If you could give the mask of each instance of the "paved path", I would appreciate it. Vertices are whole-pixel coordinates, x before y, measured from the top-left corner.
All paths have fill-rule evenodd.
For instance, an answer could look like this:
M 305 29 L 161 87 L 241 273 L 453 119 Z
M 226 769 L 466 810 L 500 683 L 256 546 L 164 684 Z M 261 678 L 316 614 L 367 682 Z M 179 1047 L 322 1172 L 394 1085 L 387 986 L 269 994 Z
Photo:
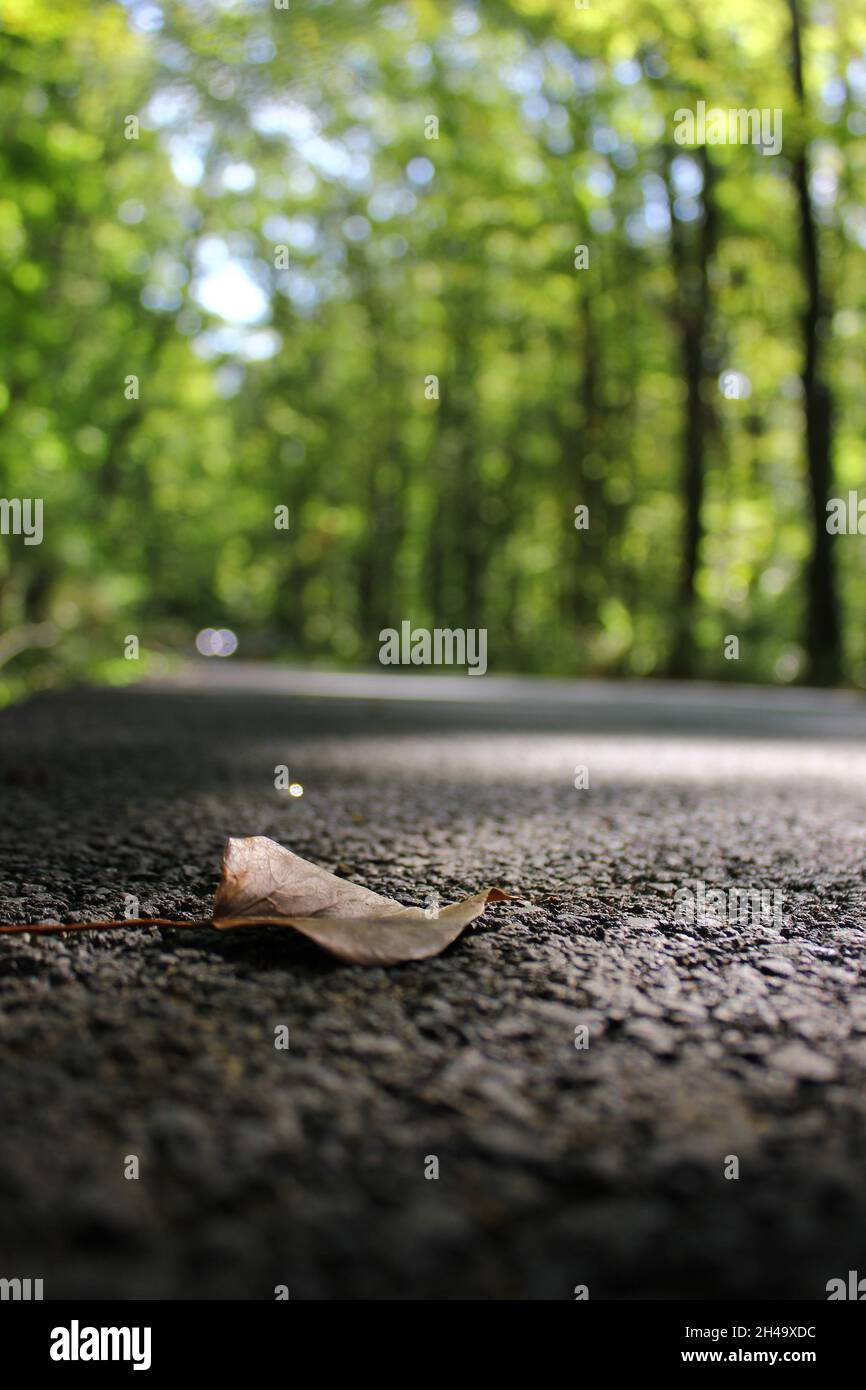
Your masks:
M 823 1297 L 827 1279 L 866 1267 L 866 879 L 866 705 L 855 695 L 446 678 L 315 676 L 209 661 L 168 687 L 46 696 L 1 715 L 0 920 L 114 918 L 131 892 L 146 915 L 206 916 L 225 834 L 267 834 L 314 860 L 407 902 L 449 901 L 490 882 L 521 894 L 521 902 L 496 906 L 441 959 L 386 971 L 341 966 L 290 933 L 258 929 L 240 937 L 152 928 L 74 938 L 0 939 L 0 1277 L 44 1277 L 46 1296 L 267 1298 L 283 1283 L 294 1297 L 569 1298 L 580 1283 L 595 1297 Z M 784 893 L 780 922 L 677 921 L 674 894 L 697 881 Z M 284 762 L 306 791 L 296 800 L 273 790 L 274 766 Z M 290 1051 L 274 1050 L 276 1025 L 290 1027 Z M 574 767 L 588 768 L 590 789 L 574 790 Z M 128 1154 L 141 1161 L 138 1181 L 123 1177 Z M 739 1158 L 739 1179 L 724 1178 L 728 1156 Z M 574 1029 L 586 1027 L 590 1046 L 576 1050 Z

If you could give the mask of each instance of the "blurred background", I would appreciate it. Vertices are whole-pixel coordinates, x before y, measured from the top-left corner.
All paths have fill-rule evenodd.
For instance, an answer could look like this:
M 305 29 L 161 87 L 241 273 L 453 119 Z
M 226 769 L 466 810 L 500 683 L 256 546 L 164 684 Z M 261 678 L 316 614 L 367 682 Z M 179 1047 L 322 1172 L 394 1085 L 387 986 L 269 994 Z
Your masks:
M 44 543 L 0 537 L 0 701 L 77 678 L 123 681 L 195 653 L 195 635 L 207 626 L 234 630 L 240 656 L 347 668 L 375 666 L 383 626 L 487 627 L 490 670 L 866 685 L 864 537 L 827 535 L 825 501 L 861 484 L 866 413 L 866 9 L 852 1 L 692 0 L 681 6 L 642 0 L 458 0 L 289 0 L 102 0 L 2 0 L 0 33 L 0 496 L 44 499 Z M 777 158 L 750 146 L 683 147 L 674 141 L 674 112 L 706 105 L 782 109 L 785 135 Z M 140 640 L 140 660 L 123 657 L 130 634 Z M 739 660 L 725 659 L 727 636 L 739 637 Z

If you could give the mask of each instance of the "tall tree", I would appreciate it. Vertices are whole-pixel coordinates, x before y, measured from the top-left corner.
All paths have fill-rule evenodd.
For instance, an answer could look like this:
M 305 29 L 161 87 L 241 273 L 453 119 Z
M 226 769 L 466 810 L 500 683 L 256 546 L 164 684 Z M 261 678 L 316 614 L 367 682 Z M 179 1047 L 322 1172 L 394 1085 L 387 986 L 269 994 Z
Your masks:
M 688 227 L 672 214 L 672 249 L 676 279 L 675 310 L 681 366 L 686 387 L 683 418 L 681 491 L 683 512 L 682 551 L 677 609 L 672 630 L 672 642 L 668 662 L 669 675 L 687 678 L 695 673 L 696 655 L 694 627 L 697 601 L 697 582 L 702 537 L 707 439 L 712 425 L 712 412 L 704 396 L 707 377 L 704 359 L 711 312 L 710 267 L 717 240 L 717 217 L 714 168 L 705 147 L 700 148 L 698 155 L 703 177 L 703 215 L 695 236 L 689 236 Z
M 836 684 L 841 674 L 841 624 L 832 539 L 826 527 L 826 504 L 833 487 L 832 441 L 833 437 L 833 404 L 831 387 L 826 375 L 821 331 L 829 322 L 829 307 L 811 201 L 807 103 L 803 70 L 803 43 L 804 25 L 798 0 L 788 0 L 791 25 L 791 62 L 793 82 L 800 109 L 801 122 L 792 167 L 799 218 L 799 247 L 806 299 L 801 319 L 803 362 L 801 373 L 806 430 L 807 458 L 812 527 L 812 542 L 808 573 L 806 645 L 808 657 L 808 676 L 814 684 Z

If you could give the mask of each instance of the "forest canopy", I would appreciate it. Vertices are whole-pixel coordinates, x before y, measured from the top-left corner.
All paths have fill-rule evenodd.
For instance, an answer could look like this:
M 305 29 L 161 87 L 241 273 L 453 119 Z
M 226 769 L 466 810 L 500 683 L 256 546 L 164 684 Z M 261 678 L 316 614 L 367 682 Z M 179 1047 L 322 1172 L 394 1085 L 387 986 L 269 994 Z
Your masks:
M 80 675 L 123 680 L 143 668 L 123 657 L 133 634 L 146 670 L 175 653 L 192 655 L 201 629 L 231 629 L 239 657 L 373 667 L 382 630 L 403 622 L 487 630 L 489 670 L 866 684 L 864 538 L 857 527 L 866 411 L 866 9 L 852 0 L 695 0 L 677 7 L 646 0 L 394 0 L 103 0 L 4 0 L 0 29 L 0 496 L 44 500 L 41 544 L 5 526 L 0 541 L 0 697 Z M 827 528 L 833 498 L 846 510 Z

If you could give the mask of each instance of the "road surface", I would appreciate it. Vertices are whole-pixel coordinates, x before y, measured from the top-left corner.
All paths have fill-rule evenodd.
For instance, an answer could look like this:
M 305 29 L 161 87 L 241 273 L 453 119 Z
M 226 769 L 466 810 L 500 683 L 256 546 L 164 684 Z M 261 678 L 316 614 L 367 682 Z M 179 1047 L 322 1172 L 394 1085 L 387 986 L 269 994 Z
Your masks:
M 866 1268 L 866 879 L 866 705 L 857 695 L 374 674 L 353 678 L 203 661 L 169 685 L 45 695 L 1 715 L 0 920 L 113 919 L 132 894 L 144 915 L 207 917 L 225 835 L 266 834 L 316 862 L 407 903 L 449 902 L 489 884 L 513 892 L 439 959 L 386 970 L 343 966 L 287 930 L 255 929 L 240 935 L 150 928 L 62 937 L 0 938 L 0 1277 L 43 1277 L 46 1297 L 272 1299 L 283 1285 L 293 1298 L 573 1299 L 579 1285 L 593 1298 L 824 1298 L 827 1280 Z M 686 895 L 700 883 L 727 893 L 736 887 L 781 895 L 777 915 L 743 922 L 721 908 L 687 921 Z M 284 763 L 304 796 L 274 790 L 274 768 Z M 278 1026 L 289 1028 L 289 1049 L 274 1048 Z

